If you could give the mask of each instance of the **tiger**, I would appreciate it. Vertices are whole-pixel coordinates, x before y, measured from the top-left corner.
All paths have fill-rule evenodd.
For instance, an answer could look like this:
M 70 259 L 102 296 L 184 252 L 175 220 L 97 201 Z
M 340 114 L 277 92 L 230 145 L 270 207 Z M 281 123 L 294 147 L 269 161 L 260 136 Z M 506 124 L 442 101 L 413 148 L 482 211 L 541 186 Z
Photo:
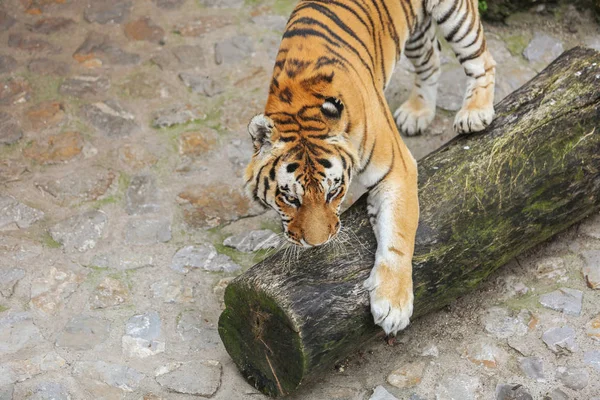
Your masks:
M 367 212 L 377 241 L 374 265 L 363 286 L 368 293 L 373 321 L 389 335 L 394 336 L 409 325 L 413 310 L 412 260 L 419 215 L 417 188 L 417 164 L 399 133 L 409 136 L 421 134 L 434 119 L 440 67 L 440 43 L 436 36 L 436 26 L 452 48 L 467 75 L 467 85 L 462 107 L 455 116 L 454 129 L 460 134 L 481 131 L 490 124 L 494 116 L 495 62 L 487 47 L 476 0 L 303 0 L 296 5 L 287 23 L 276 58 L 264 112 L 252 118 L 248 127 L 254 151 L 244 175 L 247 195 L 267 208 L 273 208 L 279 213 L 285 238 L 295 245 L 307 248 L 324 245 L 333 239 L 341 229 L 340 208 L 354 177 L 368 190 Z M 407 100 L 392 114 L 383 93 L 402 54 L 414 65 L 415 80 Z

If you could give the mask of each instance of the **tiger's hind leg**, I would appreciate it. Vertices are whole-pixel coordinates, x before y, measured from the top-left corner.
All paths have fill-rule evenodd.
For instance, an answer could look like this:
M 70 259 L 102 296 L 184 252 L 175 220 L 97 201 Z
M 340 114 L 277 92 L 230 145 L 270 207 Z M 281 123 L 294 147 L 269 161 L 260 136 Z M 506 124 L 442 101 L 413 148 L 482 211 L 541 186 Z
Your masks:
M 433 7 L 432 12 L 433 16 L 448 42 L 452 47 L 468 78 L 466 91 L 462 107 L 455 117 L 454 128 L 459 133 L 465 133 L 481 131 L 492 122 L 494 115 L 495 62 L 488 50 L 479 15 L 477 0 L 439 0 Z
M 415 31 L 405 45 L 404 52 L 415 68 L 415 80 L 414 85 L 407 101 L 398 108 L 394 114 L 397 126 L 402 133 L 408 136 L 421 134 L 432 121 L 435 115 L 438 83 L 440 71 L 439 43 L 435 36 L 435 27 L 432 19 L 429 15 L 421 24 L 420 28 Z

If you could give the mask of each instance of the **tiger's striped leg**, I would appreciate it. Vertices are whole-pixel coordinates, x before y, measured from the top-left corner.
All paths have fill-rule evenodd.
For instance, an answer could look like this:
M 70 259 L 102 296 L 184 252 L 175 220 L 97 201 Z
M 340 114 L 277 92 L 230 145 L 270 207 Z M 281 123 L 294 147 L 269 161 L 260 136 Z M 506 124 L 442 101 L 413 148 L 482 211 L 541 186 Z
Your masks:
M 389 168 L 383 179 L 376 176 L 360 180 L 367 184 L 372 179 L 382 179 L 369 192 L 367 208 L 377 241 L 377 248 L 374 267 L 364 285 L 370 294 L 370 307 L 375 323 L 381 326 L 388 335 L 394 335 L 408 325 L 413 312 L 412 258 L 414 249 L 414 240 L 418 223 L 419 211 L 417 192 L 417 176 L 416 163 L 407 149 L 400 154 L 394 154 L 391 158 L 393 166 L 389 167 L 389 159 L 384 161 L 384 166 L 374 168 L 380 171 Z M 407 165 L 398 160 L 403 157 Z
M 481 131 L 492 122 L 494 115 L 495 62 L 488 50 L 478 10 L 478 0 L 440 0 L 433 8 L 432 13 L 445 38 L 449 42 L 468 76 L 466 93 L 461 110 L 456 115 L 454 125 L 455 130 L 460 133 L 465 133 Z
M 407 101 L 402 104 L 393 114 L 399 129 L 404 135 L 411 136 L 421 134 L 432 121 L 435 115 L 438 83 L 440 71 L 439 43 L 435 36 L 435 27 L 432 19 L 429 15 L 422 23 L 420 28 L 410 37 L 405 46 L 404 53 L 414 66 L 416 75 L 414 85 Z

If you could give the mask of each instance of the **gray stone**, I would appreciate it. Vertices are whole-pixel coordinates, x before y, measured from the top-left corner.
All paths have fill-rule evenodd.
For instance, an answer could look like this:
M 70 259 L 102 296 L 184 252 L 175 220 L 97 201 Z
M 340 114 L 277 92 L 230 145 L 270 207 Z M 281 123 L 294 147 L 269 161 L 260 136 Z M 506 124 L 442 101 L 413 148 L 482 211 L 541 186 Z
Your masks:
M 407 363 L 390 373 L 387 378 L 387 382 L 393 386 L 402 389 L 416 386 L 421 382 L 425 369 L 426 365 L 424 361 L 414 361 L 416 362 Z
M 47 41 L 34 37 L 24 35 L 20 33 L 9 34 L 8 41 L 8 47 L 13 48 L 31 53 L 46 52 L 57 52 L 61 49 L 53 45 Z
M 370 400 L 398 400 L 397 398 L 390 393 L 382 386 L 378 386 L 374 389 L 373 393 L 369 399 Z
M 463 374 L 457 375 L 444 378 L 436 387 L 436 400 L 474 400 L 477 398 L 477 394 L 480 384 L 479 378 Z
M 107 100 L 107 101 L 84 105 L 81 109 L 83 116 L 101 133 L 110 137 L 120 137 L 128 135 L 136 131 L 138 127 L 134 120 L 134 116 L 125 110 L 115 100 Z
M 552 328 L 544 332 L 542 336 L 542 339 L 549 349 L 555 353 L 563 353 L 565 349 L 570 352 L 575 352 L 578 348 L 576 341 L 576 335 L 574 330 L 569 326 L 564 326 L 562 327 L 558 327 Z
M 43 339 L 38 328 L 34 324 L 31 314 L 27 312 L 7 313 L 3 313 L 0 317 L 0 356 L 17 353 L 25 349 L 33 348 L 42 344 Z
M 57 346 L 76 350 L 89 350 L 104 342 L 108 339 L 110 330 L 110 322 L 97 316 L 81 315 L 77 315 L 68 322 L 61 333 L 57 336 L 56 343 Z
M 0 386 L 0 400 L 13 400 L 14 385 L 10 384 L 5 386 Z M 0 370 L 1 372 L 1 368 L 0 366 Z
M 496 387 L 496 400 L 533 400 L 533 398 L 530 394 L 525 387 L 519 384 L 498 384 Z
M 32 279 L 31 284 L 31 305 L 35 308 L 45 313 L 53 315 L 62 309 L 64 303 L 75 291 L 83 280 L 85 275 L 72 272 L 69 270 L 52 267 L 50 269 Z
M 30 207 L 24 204 L 19 202 L 14 198 L 10 196 L 0 196 L 0 231 L 4 230 L 23 229 L 29 228 L 34 223 L 44 217 L 44 213 L 41 211 Z
M 250 56 L 254 51 L 254 45 L 251 39 L 247 36 L 235 36 L 219 42 L 215 44 L 215 61 L 217 65 L 225 64 L 226 65 L 237 63 Z
M 114 253 L 95 256 L 92 260 L 91 265 L 103 268 L 110 268 L 120 270 L 130 270 L 154 266 L 155 261 L 153 256 L 149 254 L 135 253 L 128 250 L 126 254 L 114 254 Z
M 49 233 L 54 240 L 62 244 L 65 249 L 72 250 L 76 250 L 80 252 L 84 252 L 95 247 L 99 238 L 101 238 L 108 221 L 106 214 L 101 211 L 94 210 L 73 216 L 56 224 L 49 229 Z
M 505 362 L 507 358 L 506 353 L 492 342 L 485 340 L 478 340 L 467 344 L 463 353 L 463 356 L 476 365 L 480 365 L 492 369 L 497 368 Z
M 128 300 L 130 295 L 129 288 L 121 281 L 112 277 L 105 277 L 93 291 L 90 301 L 90 307 L 93 309 L 101 309 L 117 306 Z
M 227 256 L 222 254 L 218 254 L 214 246 L 210 245 L 187 246 L 177 251 L 172 260 L 171 268 L 177 272 L 186 273 L 193 269 L 201 269 L 213 272 L 233 272 L 239 270 L 241 267 L 235 263 Z
M 220 387 L 222 366 L 218 361 L 208 360 L 201 360 L 184 363 L 178 363 L 159 368 L 156 374 L 156 381 L 162 386 L 170 390 L 178 393 L 196 395 L 204 397 L 210 397 L 214 395 Z
M 150 288 L 154 298 L 158 298 L 167 303 L 189 303 L 194 301 L 194 291 L 193 286 L 186 281 L 169 279 L 163 279 L 152 284 Z
M 581 234 L 597 239 L 600 239 L 600 214 L 593 216 L 588 218 L 581 224 L 578 232 Z
M 287 22 L 287 18 L 283 16 L 279 15 L 268 15 L 265 14 L 252 17 L 252 22 L 260 27 L 280 32 L 284 32 Z
M 93 380 L 103 382 L 111 386 L 127 392 L 131 392 L 139 388 L 140 382 L 144 379 L 145 375 L 138 371 L 127 366 L 101 361 L 76 361 L 73 365 L 73 375 L 80 378 L 84 378 Z
M 0 111 L 0 144 L 7 145 L 13 144 L 22 138 L 23 134 L 18 122 L 9 114 L 2 111 Z
M 13 17 L 7 14 L 4 10 L 0 10 L 0 31 L 5 31 L 9 29 L 13 26 L 16 21 L 17 20 Z
M 18 64 L 16 59 L 13 57 L 9 55 L 0 55 L 0 74 L 11 72 L 15 70 Z
M 265 249 L 276 248 L 280 242 L 278 235 L 269 230 L 257 230 L 253 231 L 247 232 L 231 236 L 225 239 L 223 243 L 225 246 L 232 247 L 241 252 L 252 252 Z
M 67 28 L 73 25 L 75 22 L 73 19 L 61 17 L 49 17 L 45 18 L 42 18 L 32 25 L 28 25 L 28 30 L 35 33 L 47 35 Z
M 152 244 L 168 242 L 171 238 L 171 222 L 169 218 L 145 218 L 141 219 L 137 218 L 129 221 L 125 228 L 125 239 L 126 243 L 138 245 L 152 245 Z
M 582 273 L 586 282 L 587 286 L 592 289 L 600 290 L 600 250 L 592 250 L 588 251 L 584 251 L 582 254 L 585 260 L 585 264 L 582 269 Z
M 73 55 L 74 59 L 82 63 L 91 63 L 92 66 L 101 65 L 105 63 L 117 65 L 130 65 L 139 63 L 142 60 L 138 54 L 126 52 L 109 40 L 109 36 L 101 34 L 91 31 L 82 44 L 78 47 Z
M 33 73 L 37 74 L 46 75 L 54 75 L 65 76 L 69 74 L 70 70 L 70 65 L 64 62 L 46 58 L 37 58 L 31 60 L 28 64 L 28 70 Z
M 204 7 L 217 8 L 240 8 L 244 5 L 244 0 L 199 0 L 200 5 Z
M 580 390 L 584 388 L 588 385 L 589 381 L 589 376 L 587 370 L 583 368 L 563 367 L 558 367 L 556 377 L 561 382 L 567 387 L 574 390 Z
M 171 10 L 181 7 L 186 0 L 152 0 L 156 5 L 158 7 L 162 9 Z
M 201 314 L 197 311 L 184 311 L 178 315 L 176 330 L 181 340 L 188 343 L 192 349 L 200 351 L 208 349 L 212 349 L 220 346 L 221 341 L 216 328 L 204 320 Z
M 533 38 L 523 52 L 523 56 L 532 63 L 539 63 L 548 64 L 558 57 L 564 50 L 562 42 L 560 40 L 539 32 L 535 32 Z
M 159 195 L 155 177 L 147 174 L 134 176 L 132 179 L 125 195 L 125 199 L 126 203 L 125 207 L 126 211 L 129 215 L 135 215 L 158 212 L 160 208 L 159 199 Z
M 462 106 L 464 95 L 466 88 L 466 76 L 462 67 L 458 66 L 446 71 L 442 72 L 439 82 L 439 93 L 437 99 L 437 106 L 445 110 L 452 111 L 458 111 Z
M 99 169 L 95 168 L 85 169 L 82 168 L 55 179 L 42 180 L 35 182 L 35 186 L 51 196 L 58 203 L 63 206 L 72 205 L 77 205 L 84 201 L 94 201 L 103 197 L 117 180 L 117 174 L 113 171 L 109 169 Z
M 515 335 L 522 336 L 526 334 L 528 329 L 525 323 L 517 317 L 510 316 L 508 310 L 500 307 L 493 307 L 488 309 L 482 318 L 482 321 L 487 332 L 498 338 L 508 338 Z
M 161 336 L 161 320 L 159 314 L 155 311 L 150 311 L 143 314 L 135 315 L 128 320 L 125 329 L 126 334 L 122 339 L 123 353 L 130 357 L 134 357 L 143 358 L 157 354 L 165 351 L 165 342 L 156 340 Z
M 72 398 L 67 388 L 63 385 L 59 383 L 53 382 L 42 382 L 36 386 L 35 390 L 31 396 L 27 397 L 27 400 L 71 400 Z
M 423 357 L 432 357 L 436 358 L 439 357 L 439 351 L 438 347 L 434 344 L 430 344 L 426 346 L 425 347 L 421 353 L 422 358 Z
M 569 400 L 569 396 L 561 390 L 557 388 L 547 394 L 544 398 L 544 400 Z
M 224 88 L 213 79 L 211 77 L 204 74 L 184 72 L 179 74 L 179 77 L 186 87 L 190 88 L 193 93 L 203 94 L 208 97 L 212 97 L 221 93 L 224 91 Z
M 201 46 L 197 45 L 180 45 L 172 49 L 172 53 L 182 66 L 188 68 L 195 68 L 202 67 L 206 65 L 206 53 L 205 49 Z
M 569 315 L 580 315 L 582 306 L 583 293 L 578 290 L 567 288 L 562 288 L 547 294 L 542 295 L 540 298 L 540 303 L 544 306 L 551 309 L 562 312 Z
M 70 77 L 61 84 L 59 88 L 59 93 L 79 98 L 86 96 L 92 96 L 104 93 L 110 88 L 110 82 L 106 77 L 94 75 L 82 75 L 80 76 Z
M 154 115 L 152 124 L 154 128 L 165 128 L 181 124 L 185 124 L 190 122 L 203 120 L 206 118 L 206 114 L 201 111 L 198 107 L 190 105 L 177 105 L 172 107 L 155 112 Z
M 126 19 L 130 12 L 133 3 L 129 0 L 104 0 L 102 1 L 90 1 L 84 11 L 84 16 L 85 20 L 91 23 L 107 24 L 108 23 L 121 23 Z
M 539 382 L 543 382 L 545 379 L 543 364 L 542 358 L 536 357 L 527 357 L 519 360 L 519 365 L 522 372 L 528 377 L 536 380 Z
M 600 350 L 593 350 L 589 351 L 584 352 L 584 362 L 600 372 Z
M 16 285 L 25 275 L 25 270 L 18 268 L 12 268 L 8 269 L 0 269 L 0 294 L 6 298 L 12 297 Z

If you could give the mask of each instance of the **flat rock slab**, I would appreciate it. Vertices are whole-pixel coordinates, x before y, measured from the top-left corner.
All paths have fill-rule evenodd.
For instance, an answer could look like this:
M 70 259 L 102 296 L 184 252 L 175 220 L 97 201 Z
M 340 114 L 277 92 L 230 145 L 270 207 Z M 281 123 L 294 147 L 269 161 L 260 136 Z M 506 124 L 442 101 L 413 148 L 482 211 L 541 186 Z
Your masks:
M 561 288 L 557 290 L 540 296 L 540 303 L 545 307 L 571 315 L 579 316 L 581 314 L 583 294 L 581 291 L 568 288 Z
M 31 283 L 31 304 L 34 308 L 47 314 L 53 315 L 62 309 L 63 305 L 79 286 L 83 280 L 84 276 L 69 270 L 52 267 L 42 275 L 34 278 Z
M 18 282 L 25 277 L 25 270 L 18 268 L 11 268 L 7 269 L 0 269 L 0 293 L 3 297 L 8 298 L 12 296 L 14 292 L 15 287 Z
M 137 175 L 132 178 L 125 195 L 125 206 L 126 212 L 130 215 L 136 215 L 157 212 L 160 210 L 159 196 L 156 179 L 153 175 L 144 174 L 142 175 Z
M 460 374 L 458 375 L 444 378 L 438 385 L 436 389 L 436 400 L 455 400 L 459 399 L 464 400 L 475 400 L 480 386 L 480 382 L 478 377 L 474 377 L 464 374 Z
M 183 72 L 179 74 L 180 80 L 194 93 L 202 94 L 208 97 L 213 97 L 225 91 L 224 87 L 216 81 L 210 77 L 206 75 L 192 72 Z
M 31 396 L 27 397 L 27 400 L 71 400 L 72 398 L 67 387 L 59 383 L 53 382 L 42 382 L 35 387 Z M 0 400 L 2 397 L 0 394 Z
M 597 371 L 600 372 L 600 350 L 591 350 L 593 351 L 588 351 L 584 353 L 584 362 L 592 367 Z
M 234 248 L 239 251 L 247 253 L 270 248 L 276 248 L 280 243 L 278 235 L 269 230 L 256 230 L 253 231 L 242 233 L 228 237 L 223 241 L 223 245 Z
M 582 273 L 586 282 L 587 286 L 592 289 L 600 289 L 600 250 L 591 250 L 583 252 L 583 256 L 585 260 L 585 264 L 582 269 Z
M 62 332 L 58 336 L 56 340 L 56 346 L 76 350 L 89 350 L 102 343 L 108 339 L 110 330 L 110 322 L 96 316 L 82 315 L 77 315 L 68 322 Z
M 229 65 L 238 63 L 251 55 L 254 51 L 254 45 L 251 39 L 247 36 L 236 36 L 224 40 L 215 44 L 215 63 L 218 65 Z
M 187 246 L 177 251 L 173 257 L 171 264 L 171 269 L 184 274 L 189 272 L 194 269 L 200 269 L 213 272 L 233 272 L 239 270 L 241 267 L 233 262 L 228 256 L 217 253 L 216 249 L 212 245 L 208 244 L 209 245 Z
M 204 397 L 210 397 L 214 395 L 220 387 L 222 366 L 218 361 L 208 360 L 201 360 L 184 363 L 177 363 L 162 367 L 156 372 L 156 380 L 161 386 L 178 393 L 196 395 Z
M 533 400 L 532 396 L 525 387 L 519 384 L 500 384 L 496 386 L 496 400 Z
M 11 196 L 0 196 L 0 231 L 5 230 L 24 229 L 28 228 L 33 224 L 44 217 L 45 213 L 41 211 L 28 206 L 20 202 Z
M 373 393 L 369 399 L 370 400 L 398 400 L 397 398 L 390 393 L 382 386 L 378 386 L 374 389 Z
M 28 312 L 15 312 L 4 316 L 0 316 L 0 356 L 8 355 L 18 353 L 23 350 L 33 348 L 41 345 L 45 342 L 39 330 L 33 321 L 32 315 Z
M 49 233 L 54 240 L 62 244 L 65 249 L 83 252 L 95 247 L 97 242 L 101 237 L 108 222 L 108 218 L 104 212 L 93 210 L 69 218 L 60 222 L 49 229 Z
M 101 1 L 90 1 L 87 6 L 84 12 L 84 16 L 85 20 L 91 23 L 107 24 L 108 23 L 121 23 L 126 19 L 130 12 L 132 5 L 132 0 L 103 0 Z
M 70 27 L 76 22 L 73 19 L 61 17 L 46 17 L 48 18 L 43 18 L 37 21 L 32 25 L 28 26 L 28 30 L 35 33 L 48 35 Z
M 527 324 L 521 314 L 515 317 L 509 314 L 507 309 L 499 307 L 492 307 L 486 311 L 482 319 L 482 322 L 486 331 L 498 338 L 505 339 L 514 336 L 524 336 L 528 331 Z
M 135 369 L 122 365 L 100 361 L 78 361 L 73 364 L 73 375 L 77 377 L 90 379 L 102 382 L 113 387 L 118 388 L 126 392 L 131 392 L 139 388 L 140 382 L 144 379 L 145 375 Z
M 562 42 L 555 38 L 548 35 L 536 32 L 533 38 L 523 52 L 523 56 L 532 63 L 543 63 L 545 66 L 558 57 L 564 50 Z
M 244 4 L 244 0 L 199 0 L 200 5 L 204 7 L 215 8 L 241 8 Z
M 19 124 L 11 115 L 3 111 L 0 111 L 0 145 L 7 145 L 14 144 L 22 138 L 23 134 Z
M 93 309 L 103 309 L 118 306 L 127 301 L 130 297 L 130 292 L 129 287 L 120 280 L 112 277 L 105 277 L 96 287 L 90 298 L 90 307 Z
M 30 61 L 27 66 L 28 70 L 33 73 L 37 74 L 46 75 L 51 75 L 64 76 L 68 75 L 70 71 L 70 67 L 68 63 L 47 58 L 35 58 Z
M 528 377 L 536 380 L 542 383 L 545 379 L 545 377 L 542 358 L 537 357 L 527 357 L 519 360 L 519 366 L 522 372 Z
M 126 52 L 111 41 L 107 35 L 99 34 L 95 32 L 90 32 L 82 44 L 78 47 L 73 55 L 74 59 L 85 66 L 92 68 L 100 67 L 104 64 L 125 65 L 130 65 L 139 63 L 142 59 L 138 54 Z
M 140 218 L 130 220 L 125 227 L 125 239 L 126 243 L 137 245 L 152 245 L 152 244 L 168 242 L 171 238 L 171 221 L 167 218 L 148 218 L 138 219 Z
M 130 357 L 145 358 L 165 351 L 165 342 L 157 340 L 161 335 L 161 320 L 159 314 L 155 311 L 150 311 L 143 314 L 135 315 L 128 320 L 125 329 L 125 334 L 122 339 L 122 345 L 124 354 Z
M 563 353 L 565 349 L 569 352 L 573 352 L 577 350 L 578 346 L 576 342 L 576 335 L 574 329 L 569 326 L 565 326 L 559 327 L 552 328 L 544 332 L 542 336 L 542 339 L 549 349 L 555 353 Z
M 82 106 L 81 111 L 83 117 L 95 127 L 98 131 L 107 136 L 112 137 L 120 137 L 129 135 L 138 129 L 134 116 L 126 110 L 122 108 L 120 104 L 113 100 L 108 100 L 103 102 L 99 102 Z
M 599 314 L 589 322 L 586 326 L 586 332 L 588 336 L 597 341 L 600 341 L 600 314 Z
M 406 364 L 402 367 L 395 370 L 387 376 L 387 382 L 391 385 L 401 389 L 406 388 L 417 386 L 421 382 L 425 369 L 426 364 L 422 361 L 418 361 Z
M 190 105 L 185 105 L 181 104 L 157 111 L 154 114 L 152 125 L 155 128 L 166 128 L 191 122 L 203 120 L 206 118 L 206 114 L 198 107 Z
M 556 375 L 558 381 L 559 381 L 567 387 L 574 390 L 579 390 L 583 389 L 588 385 L 589 381 L 589 374 L 585 368 L 563 367 L 558 367 Z
M 104 93 L 109 89 L 110 85 L 108 78 L 97 75 L 82 75 L 76 76 L 67 79 L 59 86 L 59 94 L 67 95 L 79 98 L 86 96 L 93 96 Z

